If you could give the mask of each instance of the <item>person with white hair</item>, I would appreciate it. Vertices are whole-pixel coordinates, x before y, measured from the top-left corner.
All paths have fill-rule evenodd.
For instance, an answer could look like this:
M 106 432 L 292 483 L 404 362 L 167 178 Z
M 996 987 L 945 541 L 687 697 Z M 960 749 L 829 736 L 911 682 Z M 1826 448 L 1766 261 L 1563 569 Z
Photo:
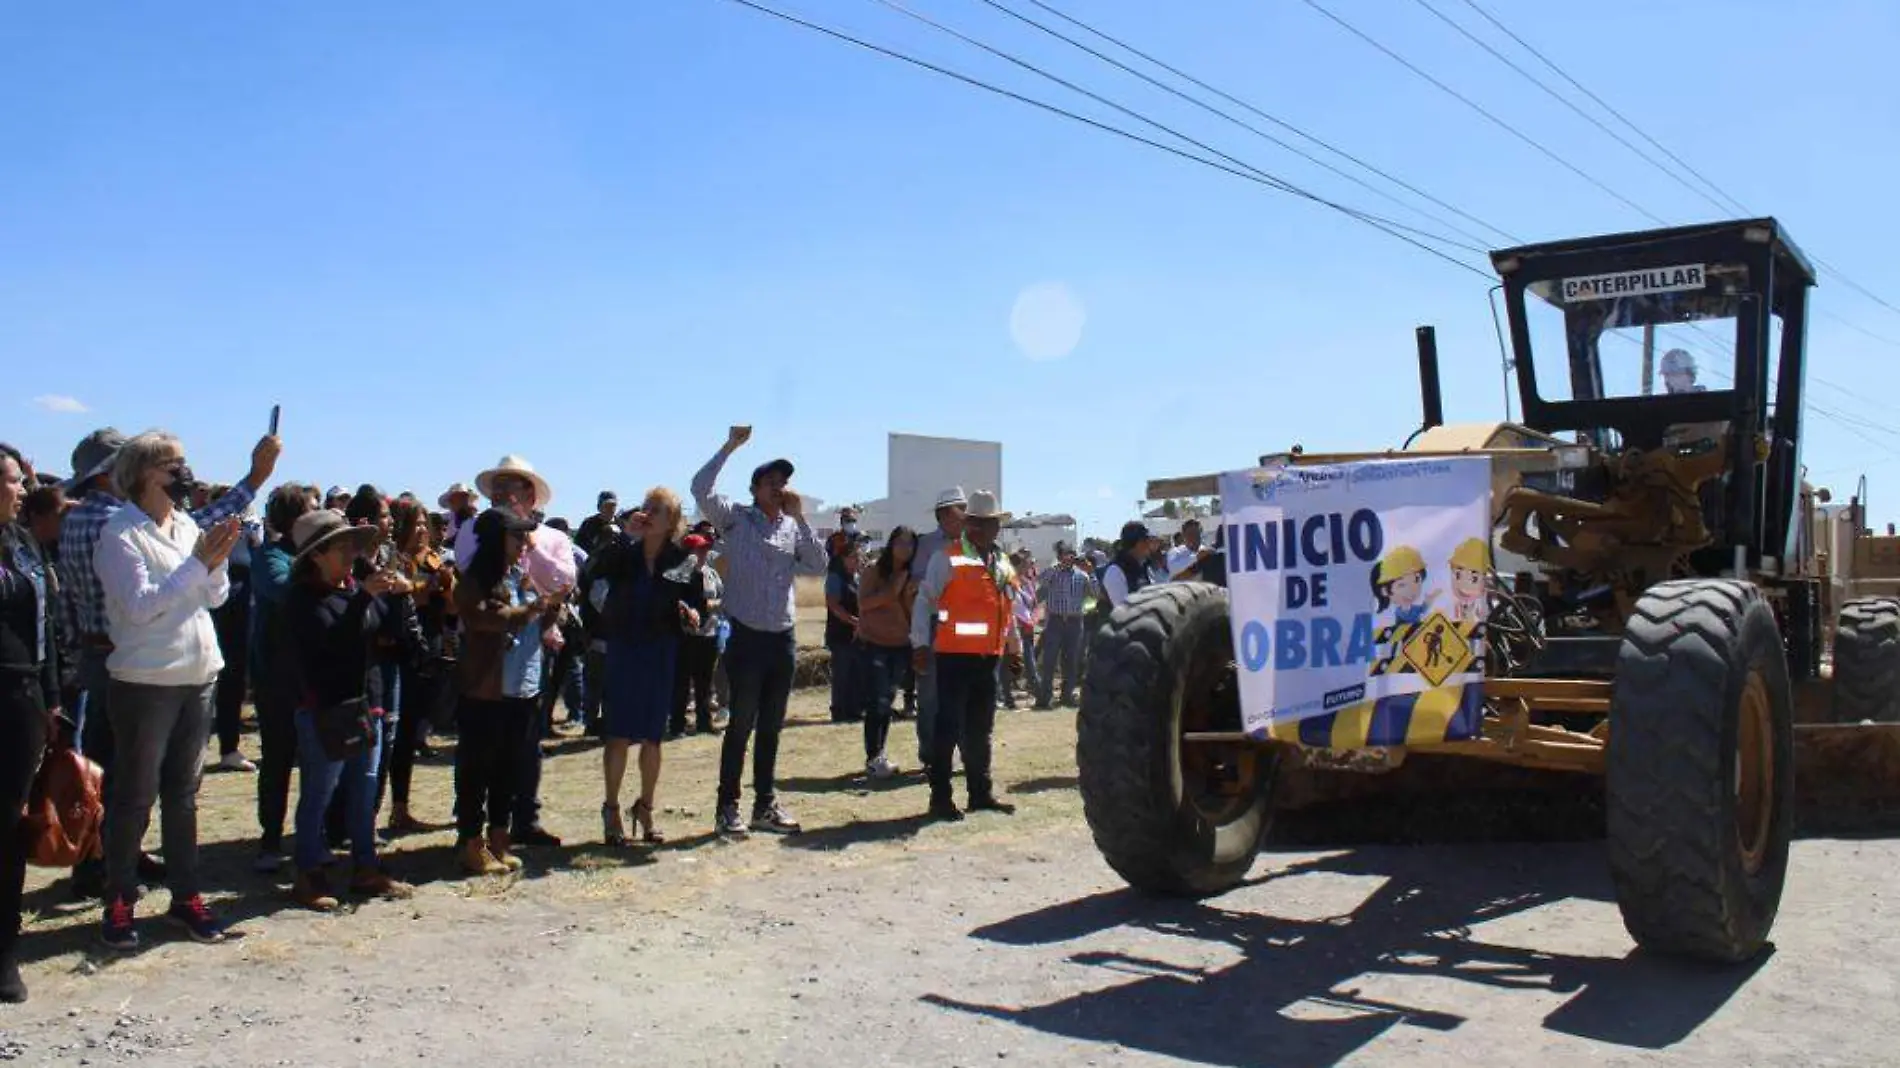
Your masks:
M 1665 352 L 1659 365 L 1666 393 L 1673 395 L 1680 394 L 1706 392 L 1706 386 L 1699 384 L 1697 366 L 1693 356 L 1684 349 L 1676 348 Z

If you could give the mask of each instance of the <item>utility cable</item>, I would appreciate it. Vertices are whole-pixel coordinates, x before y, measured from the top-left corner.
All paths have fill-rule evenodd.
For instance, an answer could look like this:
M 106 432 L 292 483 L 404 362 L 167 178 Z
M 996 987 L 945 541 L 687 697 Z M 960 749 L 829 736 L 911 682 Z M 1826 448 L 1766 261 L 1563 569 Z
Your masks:
M 1492 280 L 1491 274 L 1385 224 L 1367 219 L 1364 214 L 1323 199 L 1285 183 L 1277 183 L 1165 143 L 896 50 L 752 0 L 724 0 L 730 3 L 800 28 L 906 64 L 1104 132 L 1264 186 L 1321 203 L 1488 282 Z

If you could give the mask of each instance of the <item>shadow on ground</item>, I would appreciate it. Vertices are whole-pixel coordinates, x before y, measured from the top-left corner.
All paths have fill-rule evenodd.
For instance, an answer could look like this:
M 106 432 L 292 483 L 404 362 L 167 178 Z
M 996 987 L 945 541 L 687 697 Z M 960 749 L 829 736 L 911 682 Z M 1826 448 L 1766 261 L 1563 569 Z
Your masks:
M 1361 996 L 1363 976 L 1434 976 L 1482 986 L 1575 995 L 1544 1019 L 1548 1030 L 1653 1051 L 1681 1042 L 1728 1001 L 1762 964 L 1726 969 L 1688 965 L 1635 953 L 1619 959 L 1555 954 L 1484 942 L 1470 931 L 1474 926 L 1568 898 L 1611 899 L 1600 848 L 1582 844 L 1538 847 L 1533 862 L 1514 847 L 1363 848 L 1297 864 L 1256 879 L 1256 883 L 1319 873 L 1386 877 L 1381 886 L 1348 915 L 1313 921 L 1223 908 L 1219 899 L 1196 902 L 1156 899 L 1123 889 L 1058 904 L 976 930 L 972 937 L 1001 946 L 1052 946 L 1116 931 L 1151 933 L 1223 944 L 1242 954 L 1238 964 L 1200 970 L 1124 953 L 1078 949 L 1067 960 L 1106 972 L 1114 984 L 1034 1007 L 1000 1007 L 928 994 L 926 1002 L 1075 1039 L 1113 1044 L 1205 1064 L 1319 1068 L 1336 1064 L 1397 1026 L 1455 1031 L 1467 1017 Z

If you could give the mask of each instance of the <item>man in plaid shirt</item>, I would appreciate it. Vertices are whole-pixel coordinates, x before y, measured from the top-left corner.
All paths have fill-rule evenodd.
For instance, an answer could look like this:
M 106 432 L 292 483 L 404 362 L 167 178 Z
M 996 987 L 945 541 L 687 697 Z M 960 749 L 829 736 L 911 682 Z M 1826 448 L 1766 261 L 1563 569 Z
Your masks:
M 79 683 L 81 698 L 75 717 L 81 750 L 105 770 L 104 787 L 108 797 L 112 782 L 112 736 L 105 706 L 110 679 L 106 664 L 112 647 L 108 637 L 104 590 L 94 568 L 95 551 L 107 523 L 123 504 L 111 483 L 111 469 L 126 436 L 110 426 L 89 434 L 72 452 L 73 478 L 65 485 L 69 497 L 83 497 L 67 514 L 59 540 L 63 582 L 61 612 L 80 652 Z M 251 472 L 229 492 L 191 515 L 202 530 L 248 510 L 260 488 L 271 478 L 282 447 L 279 438 L 266 435 L 253 450 Z M 103 862 L 89 859 L 74 870 L 75 890 L 83 897 L 103 893 Z M 157 877 L 161 874 L 152 863 L 142 863 L 142 876 Z

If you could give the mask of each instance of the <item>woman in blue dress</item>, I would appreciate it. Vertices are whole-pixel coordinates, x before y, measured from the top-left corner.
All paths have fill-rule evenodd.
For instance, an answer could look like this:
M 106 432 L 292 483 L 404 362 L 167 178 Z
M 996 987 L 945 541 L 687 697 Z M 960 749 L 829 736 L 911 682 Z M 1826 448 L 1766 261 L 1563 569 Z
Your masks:
M 640 795 L 628 812 L 648 844 L 665 841 L 653 822 L 655 794 L 661 769 L 661 748 L 670 715 L 680 636 L 699 624 L 699 607 L 690 603 L 691 557 L 680 544 L 685 525 L 680 500 L 672 491 L 659 486 L 649 491 L 641 507 L 626 515 L 622 526 L 628 536 L 603 548 L 590 570 L 594 580 L 588 594 L 598 610 L 606 641 L 603 835 L 609 846 L 628 842 L 618 803 L 632 746 L 639 745 Z

